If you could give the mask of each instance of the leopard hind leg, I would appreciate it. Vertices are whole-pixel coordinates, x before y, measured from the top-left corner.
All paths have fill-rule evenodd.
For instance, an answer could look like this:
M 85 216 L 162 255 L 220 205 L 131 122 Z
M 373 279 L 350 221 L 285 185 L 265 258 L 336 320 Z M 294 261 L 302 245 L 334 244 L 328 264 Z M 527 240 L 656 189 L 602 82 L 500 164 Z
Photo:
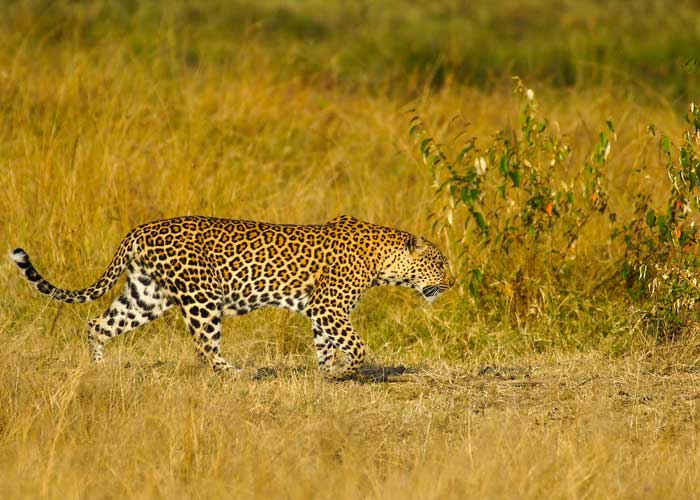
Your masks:
M 142 268 L 132 262 L 129 267 L 127 280 L 124 289 L 120 295 L 101 316 L 88 322 L 88 332 L 87 337 L 92 362 L 102 362 L 104 347 L 108 341 L 117 336 L 128 332 L 160 316 L 174 304 L 166 295 L 164 291 L 150 275 Z

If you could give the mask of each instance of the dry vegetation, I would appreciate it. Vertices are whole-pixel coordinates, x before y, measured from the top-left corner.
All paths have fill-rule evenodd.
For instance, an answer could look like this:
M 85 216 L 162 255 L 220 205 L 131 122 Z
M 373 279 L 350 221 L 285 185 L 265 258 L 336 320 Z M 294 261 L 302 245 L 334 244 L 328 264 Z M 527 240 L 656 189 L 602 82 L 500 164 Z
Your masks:
M 2 361 L 3 435 L 1 487 L 5 498 L 50 497 L 280 498 L 336 498 L 633 497 L 686 498 L 694 495 L 700 468 L 697 418 L 698 388 L 697 358 L 677 348 L 653 350 L 612 362 L 600 354 L 520 356 L 502 360 L 504 364 L 445 363 L 436 358 L 415 362 L 416 357 L 402 358 L 418 367 L 414 382 L 326 384 L 305 357 L 267 353 L 259 338 L 239 339 L 229 352 L 260 367 L 278 366 L 276 377 L 266 373 L 259 381 L 219 379 L 191 364 L 189 344 L 160 325 L 141 335 L 135 345 L 115 345 L 109 365 L 99 371 L 85 364 L 85 357 L 72 339 L 59 344 L 45 337 L 27 354 L 18 355 L 19 341 L 4 352 Z
M 692 325 L 673 341 L 645 326 L 622 286 L 611 286 L 603 297 L 588 298 L 583 287 L 538 303 L 542 307 L 523 321 L 454 290 L 430 308 L 406 290 L 372 289 L 353 317 L 372 351 L 371 363 L 355 381 L 327 384 L 316 371 L 308 323 L 298 315 L 272 309 L 226 320 L 223 347 L 228 358 L 247 369 L 240 378 L 214 376 L 196 362 L 182 322 L 174 313 L 110 344 L 105 367 L 91 367 L 81 335 L 86 322 L 110 302 L 71 307 L 54 304 L 29 289 L 6 259 L 0 269 L 0 498 L 95 498 L 487 498 L 693 498 L 700 483 L 700 340 Z M 454 41 L 468 15 L 449 17 L 462 8 L 448 1 L 424 12 L 391 0 L 364 11 L 305 0 L 288 9 L 272 1 L 264 8 L 223 0 L 200 12 L 177 3 L 168 8 L 148 3 L 131 13 L 129 3 L 17 2 L 4 6 L 0 43 L 0 239 L 6 251 L 21 244 L 47 278 L 64 287 L 82 287 L 98 277 L 124 234 L 137 223 L 184 213 L 296 223 L 320 223 L 342 213 L 424 234 L 456 256 L 458 251 L 446 232 L 433 233 L 428 214 L 436 208 L 432 180 L 408 135 L 410 109 L 415 107 L 438 137 L 453 137 L 455 114 L 472 123 L 470 132 L 483 138 L 516 122 L 519 105 L 507 78 L 509 46 L 552 121 L 575 149 L 590 147 L 603 121 L 612 117 L 618 133 L 610 172 L 611 204 L 620 217 L 632 214 L 632 193 L 665 183 L 656 143 L 646 133 L 650 121 L 674 139 L 681 133 L 683 109 L 698 90 L 697 76 L 673 73 L 684 47 L 700 47 L 697 31 L 652 23 L 639 27 L 639 39 L 622 43 L 628 78 L 611 78 L 616 52 L 604 53 L 593 75 L 583 63 L 605 39 L 598 6 L 552 22 L 574 33 L 569 41 L 540 33 L 515 2 L 504 2 L 507 24 L 481 2 L 475 12 L 488 28 L 476 33 L 495 41 L 505 29 L 505 45 L 487 49 L 498 65 L 488 71 L 467 64 L 470 47 Z M 579 282 L 601 278 L 612 254 L 583 235 L 576 257 Z M 518 25 L 538 32 L 531 53 L 522 48 Z M 599 22 L 602 31 L 585 43 L 576 27 Z M 585 234 L 608 234 L 610 228 L 601 220 Z M 537 49 L 557 56 L 538 66 Z M 691 15 L 682 1 L 674 8 Z M 444 22 L 449 36 L 437 37 Z M 665 3 L 649 2 L 656 13 Z M 641 38 L 656 35 L 656 46 Z

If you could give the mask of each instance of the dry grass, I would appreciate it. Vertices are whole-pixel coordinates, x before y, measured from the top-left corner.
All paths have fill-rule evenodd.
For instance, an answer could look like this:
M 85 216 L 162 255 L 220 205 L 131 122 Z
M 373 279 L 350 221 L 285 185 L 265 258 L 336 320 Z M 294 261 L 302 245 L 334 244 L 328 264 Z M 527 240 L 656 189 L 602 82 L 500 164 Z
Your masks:
M 636 330 L 633 314 L 612 302 L 604 309 L 577 313 L 563 331 L 547 318 L 527 329 L 489 322 L 476 307 L 459 307 L 468 299 L 456 290 L 429 309 L 405 290 L 372 290 L 354 315 L 355 324 L 372 349 L 372 366 L 356 382 L 325 383 L 314 366 L 310 330 L 304 319 L 283 311 L 261 311 L 225 322 L 224 353 L 247 370 L 238 378 L 214 376 L 198 364 L 176 313 L 110 344 L 105 367 L 89 366 L 82 336 L 86 320 L 107 306 L 108 299 L 85 306 L 57 306 L 32 292 L 5 259 L 0 269 L 0 498 L 91 498 L 465 498 L 687 498 L 696 497 L 700 476 L 700 345 L 695 334 L 664 346 Z M 231 48 L 237 56 L 217 65 L 213 59 L 192 67 L 177 57 L 167 19 L 155 29 L 153 53 L 143 57 L 134 47 L 147 30 L 122 43 L 117 36 L 91 45 L 67 34 L 25 39 L 20 28 L 38 22 L 27 9 L 19 28 L 0 33 L 0 240 L 4 251 L 21 244 L 48 279 L 67 288 L 87 285 L 100 274 L 123 235 L 135 224 L 166 216 L 197 214 L 297 223 L 320 223 L 342 213 L 428 235 L 447 249 L 443 236 L 431 234 L 427 215 L 434 203 L 429 175 L 413 161 L 405 110 L 415 106 L 441 138 L 451 136 L 450 121 L 458 112 L 471 122 L 474 134 L 488 134 L 514 120 L 515 100 L 508 92 L 483 93 L 447 79 L 440 91 L 430 91 L 409 77 L 400 91 L 342 84 L 330 77 L 296 74 L 257 38 Z M 629 169 L 655 153 L 645 136 L 649 121 L 676 138 L 682 124 L 673 104 L 645 88 L 626 95 L 616 87 L 568 90 L 537 89 L 539 98 L 574 146 L 593 142 L 597 125 L 612 116 L 618 129 L 617 157 L 623 169 L 610 174 L 617 193 L 625 193 L 632 181 L 653 184 L 659 179 L 630 180 Z M 409 373 L 382 381 L 377 365 Z M 616 198 L 620 211 L 629 210 L 629 199 Z M 605 328 L 590 329 L 605 318 Z
M 251 368 L 239 379 L 217 377 L 194 363 L 188 339 L 157 327 L 133 343 L 116 341 L 105 368 L 90 367 L 85 350 L 58 326 L 54 336 L 23 329 L 9 337 L 0 362 L 2 447 L 0 453 L 2 498 L 44 497 L 49 498 L 214 498 L 407 498 L 578 498 L 582 497 L 693 498 L 700 472 L 698 344 L 653 350 L 613 360 L 600 354 L 520 356 L 502 360 L 504 364 L 447 363 L 398 357 L 416 371 L 402 382 L 354 382 L 330 384 L 321 379 L 307 355 L 279 355 L 269 346 L 261 347 L 265 334 L 226 343 L 235 360 Z M 252 366 L 276 368 L 251 381 Z

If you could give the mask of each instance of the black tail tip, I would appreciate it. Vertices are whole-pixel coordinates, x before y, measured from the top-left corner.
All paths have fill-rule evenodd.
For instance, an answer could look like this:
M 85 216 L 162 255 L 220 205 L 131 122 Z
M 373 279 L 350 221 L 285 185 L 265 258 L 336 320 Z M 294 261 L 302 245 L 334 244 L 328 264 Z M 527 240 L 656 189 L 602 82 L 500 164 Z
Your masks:
M 15 263 L 21 267 L 24 263 L 26 265 L 29 261 L 29 257 L 27 253 L 21 248 L 16 248 L 10 253 L 10 257 Z

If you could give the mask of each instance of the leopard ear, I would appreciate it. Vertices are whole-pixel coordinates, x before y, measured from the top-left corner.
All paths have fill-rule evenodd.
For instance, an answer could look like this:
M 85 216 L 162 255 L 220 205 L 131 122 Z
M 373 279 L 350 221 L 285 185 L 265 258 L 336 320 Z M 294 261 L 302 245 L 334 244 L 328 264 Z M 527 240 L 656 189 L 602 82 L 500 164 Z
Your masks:
M 424 250 L 426 246 L 423 238 L 419 236 L 410 235 L 408 240 L 407 245 L 408 250 L 412 253 L 416 252 L 420 253 Z

